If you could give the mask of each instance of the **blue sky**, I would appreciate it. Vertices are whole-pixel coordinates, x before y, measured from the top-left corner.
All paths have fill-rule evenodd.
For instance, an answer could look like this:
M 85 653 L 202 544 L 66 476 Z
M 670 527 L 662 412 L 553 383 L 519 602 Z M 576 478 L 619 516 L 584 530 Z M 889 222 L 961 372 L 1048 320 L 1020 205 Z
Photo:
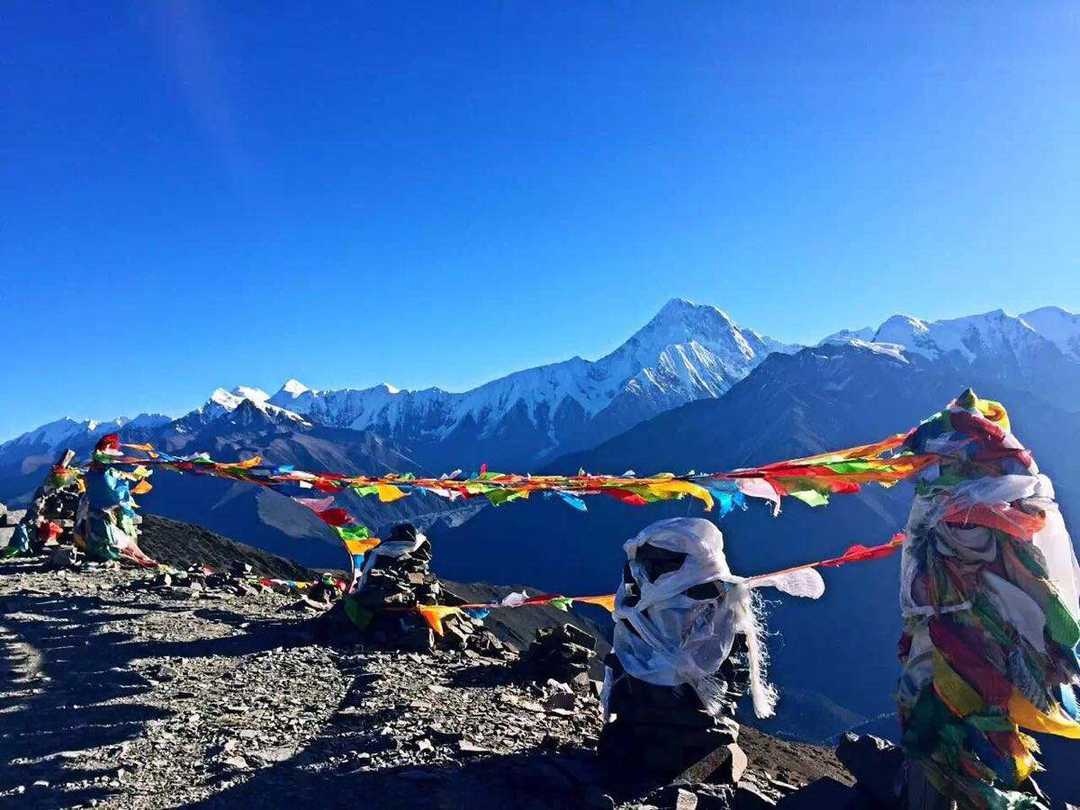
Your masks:
M 716 304 L 750 327 L 788 341 L 814 341 L 837 328 L 875 323 L 898 311 L 935 319 L 1002 307 L 1015 313 L 1048 302 L 1080 310 L 1080 9 L 1065 3 L 448 3 L 48 3 L 7 4 L 0 22 L 0 299 L 4 330 L 0 438 L 63 415 L 105 417 L 144 410 L 183 411 L 216 387 L 246 383 L 273 389 L 291 375 L 319 387 L 392 383 L 462 389 L 505 372 L 578 354 L 592 358 L 612 349 L 674 295 Z

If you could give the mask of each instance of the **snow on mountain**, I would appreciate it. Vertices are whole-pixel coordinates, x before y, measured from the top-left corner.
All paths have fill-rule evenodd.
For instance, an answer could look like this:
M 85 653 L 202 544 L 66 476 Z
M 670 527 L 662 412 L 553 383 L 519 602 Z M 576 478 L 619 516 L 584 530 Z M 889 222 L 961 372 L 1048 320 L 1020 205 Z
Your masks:
M 545 456 L 603 438 L 669 408 L 698 399 L 719 397 L 773 351 L 791 351 L 791 347 L 739 326 L 721 309 L 674 298 L 645 326 L 614 351 L 595 362 L 577 358 L 514 373 L 462 393 L 452 393 L 436 388 L 405 392 L 387 384 L 359 390 L 318 391 L 292 378 L 268 402 L 295 412 L 322 424 L 381 432 L 408 443 L 444 441 L 452 437 L 525 441 L 532 456 Z M 526 442 L 522 434 L 529 431 L 540 434 L 536 442 Z
M 874 333 L 869 342 L 901 347 L 908 355 L 918 355 L 951 369 L 956 378 L 993 388 L 1004 384 L 1037 393 L 1049 398 L 1074 398 L 1080 395 L 1080 317 L 1057 308 L 1048 307 L 1017 317 L 1000 310 L 958 318 L 930 321 L 907 315 L 895 315 L 887 319 Z M 860 331 L 841 331 L 826 338 L 821 344 L 857 341 Z
M 827 336 L 820 341 L 818 346 L 833 343 L 847 343 L 854 340 L 869 342 L 873 341 L 876 330 L 871 327 L 865 327 L 858 329 L 843 329 Z
M 1024 320 L 1007 314 L 1001 309 L 986 313 L 953 319 L 930 322 L 907 316 L 899 315 L 889 318 L 878 330 L 874 338 L 875 342 L 900 344 L 908 350 L 935 359 L 954 352 L 970 362 L 990 354 L 1007 354 L 1019 357 L 1041 348 L 1046 339 Z
M 1051 342 L 1065 354 L 1080 361 L 1080 315 L 1069 312 L 1059 307 L 1048 306 L 1033 310 L 1019 316 L 1040 334 Z
M 308 424 L 302 415 L 270 403 L 270 394 L 261 389 L 247 386 L 237 386 L 231 391 L 221 388 L 215 389 L 205 403 L 177 421 L 177 429 L 183 432 L 190 424 L 205 425 L 226 415 L 233 414 L 244 407 L 250 407 L 271 418 L 289 421 L 299 424 Z
M 296 379 L 293 378 L 286 381 L 282 386 L 279 393 L 290 396 L 294 398 L 310 390 Z
M 120 417 L 108 421 L 86 420 L 80 421 L 66 417 L 47 424 L 0 444 L 0 453 L 24 448 L 46 453 L 76 444 L 82 444 L 89 440 L 117 431 L 126 426 L 145 428 L 155 428 L 171 422 L 171 418 L 160 414 L 150 414 L 142 413 L 131 419 Z

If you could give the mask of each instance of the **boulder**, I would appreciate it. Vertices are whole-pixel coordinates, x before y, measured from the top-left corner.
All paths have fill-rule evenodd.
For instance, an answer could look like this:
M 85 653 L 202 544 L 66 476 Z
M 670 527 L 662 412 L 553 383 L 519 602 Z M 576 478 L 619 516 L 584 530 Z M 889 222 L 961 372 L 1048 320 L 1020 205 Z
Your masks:
M 858 735 L 850 732 L 843 735 L 836 749 L 837 758 L 856 779 L 857 787 L 878 803 L 885 806 L 895 805 L 898 800 L 897 786 L 904 758 L 902 750 L 891 742 L 872 735 Z

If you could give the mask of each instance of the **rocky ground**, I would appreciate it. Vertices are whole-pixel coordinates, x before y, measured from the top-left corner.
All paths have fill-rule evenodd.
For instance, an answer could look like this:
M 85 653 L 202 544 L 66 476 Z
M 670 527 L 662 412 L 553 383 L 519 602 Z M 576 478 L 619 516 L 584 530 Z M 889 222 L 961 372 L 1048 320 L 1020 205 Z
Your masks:
M 592 754 L 601 723 L 598 700 L 589 688 L 572 695 L 561 683 L 523 683 L 512 664 L 516 653 L 455 650 L 404 653 L 314 643 L 311 611 L 293 595 L 237 588 L 150 587 L 152 574 L 109 566 L 85 566 L 79 571 L 51 571 L 42 559 L 0 562 L 0 806 L 140 808 L 246 806 L 284 807 L 309 802 L 318 807 L 412 808 L 721 807 L 707 789 L 671 788 L 655 793 L 634 784 L 634 774 L 601 773 Z M 738 807 L 840 806 L 852 800 L 851 779 L 828 749 L 779 741 L 745 728 L 739 740 L 752 762 L 743 779 Z M 794 792 L 813 781 L 811 791 Z

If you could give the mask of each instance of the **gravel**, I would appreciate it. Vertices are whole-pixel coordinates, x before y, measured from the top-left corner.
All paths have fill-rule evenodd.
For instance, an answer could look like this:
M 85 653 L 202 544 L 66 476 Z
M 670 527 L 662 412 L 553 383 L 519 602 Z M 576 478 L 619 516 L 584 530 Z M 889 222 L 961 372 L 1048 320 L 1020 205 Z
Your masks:
M 49 571 L 40 560 L 9 560 L 0 567 L 0 806 L 144 808 L 187 807 L 291 807 L 309 800 L 319 807 L 430 808 L 531 808 L 640 806 L 629 774 L 600 774 L 593 753 L 602 720 L 593 686 L 522 682 L 511 652 L 488 658 L 470 649 L 421 653 L 317 645 L 309 630 L 314 612 L 293 597 L 266 590 L 241 594 L 232 589 L 149 588 L 150 574 L 108 565 L 89 565 L 78 571 Z M 774 749 L 766 736 L 752 736 L 750 783 L 772 797 L 795 787 L 824 774 L 846 777 L 829 751 L 790 743 Z

